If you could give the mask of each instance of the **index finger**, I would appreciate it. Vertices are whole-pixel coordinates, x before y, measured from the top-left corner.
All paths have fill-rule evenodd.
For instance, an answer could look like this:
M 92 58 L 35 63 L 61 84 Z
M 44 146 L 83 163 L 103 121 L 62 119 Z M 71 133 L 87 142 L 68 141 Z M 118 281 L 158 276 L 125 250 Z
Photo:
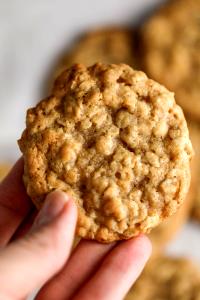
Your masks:
M 88 282 L 76 295 L 73 299 L 76 300 L 80 299 L 83 300 L 101 299 L 108 300 L 113 299 L 118 300 L 123 299 L 126 294 L 136 280 L 139 276 L 145 265 L 151 253 L 151 244 L 149 240 L 146 236 L 141 235 L 135 238 L 122 242 L 108 254 L 98 271 L 96 273 Z
M 0 246 L 3 246 L 8 243 L 8 242 L 16 230 L 30 210 L 32 206 L 29 198 L 26 193 L 24 185 L 22 180 L 23 170 L 23 158 L 19 159 L 10 172 L 6 177 L 0 184 Z

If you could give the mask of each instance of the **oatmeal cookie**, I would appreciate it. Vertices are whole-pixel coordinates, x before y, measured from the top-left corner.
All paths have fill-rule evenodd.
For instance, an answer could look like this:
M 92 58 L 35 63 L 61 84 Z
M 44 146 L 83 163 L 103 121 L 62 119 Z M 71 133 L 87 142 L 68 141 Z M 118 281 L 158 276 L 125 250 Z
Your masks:
M 163 84 L 168 88 L 174 91 L 176 96 L 176 100 L 187 113 L 199 120 L 200 120 L 200 42 L 199 44 L 200 36 L 199 20 L 200 18 L 200 0 L 176 0 L 170 2 L 162 8 L 147 22 L 142 31 L 142 48 L 144 51 L 144 68 L 148 75 L 152 78 Z
M 131 66 L 136 66 L 135 52 L 134 47 L 134 33 L 132 30 L 127 28 L 108 27 L 94 30 L 85 34 L 63 58 L 59 65 L 58 69 L 56 71 L 56 77 L 65 69 L 73 64 L 78 63 L 82 63 L 89 66 L 97 62 L 108 63 L 125 63 Z
M 153 229 L 149 235 L 149 237 L 152 243 L 153 249 L 152 253 L 154 254 L 152 255 L 158 255 L 170 241 L 174 239 L 183 226 L 187 220 L 190 214 L 190 213 L 194 198 L 194 188 L 191 186 L 188 194 L 183 204 L 180 208 L 176 214 L 175 214 L 170 218 L 165 220 L 159 225 L 155 228 Z
M 194 149 L 195 155 L 193 160 L 192 158 L 191 169 L 191 182 L 189 191 L 183 204 L 176 214 L 164 221 L 162 223 L 152 230 L 149 236 L 151 240 L 153 247 L 153 254 L 158 255 L 164 248 L 177 234 L 189 217 L 192 209 L 192 213 L 194 210 L 194 206 L 197 206 L 197 201 L 194 200 L 198 198 L 197 195 L 198 188 L 200 194 L 199 181 L 200 183 L 200 172 L 199 168 L 200 162 L 200 150 L 199 146 L 200 136 L 200 130 L 196 124 L 190 120 L 188 120 L 188 125 L 190 136 Z M 200 216 L 200 198 L 199 199 L 199 214 Z M 198 211 L 197 208 L 196 212 Z
M 105 242 L 129 238 L 138 234 L 147 232 L 169 216 L 175 213 L 184 200 L 190 183 L 190 160 L 193 153 L 186 122 L 181 108 L 175 103 L 174 95 L 164 87 L 150 79 L 142 72 L 133 70 L 129 65 L 121 64 L 117 65 L 97 64 L 87 68 L 83 65 L 78 64 L 63 72 L 55 83 L 52 95 L 27 112 L 26 128 L 19 142 L 20 148 L 24 156 L 25 165 L 24 180 L 27 192 L 38 207 L 42 205 L 46 194 L 56 189 L 60 189 L 68 193 L 75 199 L 79 212 L 77 231 L 78 236 Z
M 176 258 L 161 256 L 149 262 L 147 266 L 140 277 L 134 285 L 131 290 L 126 297 L 125 300 L 181 300 L 200 300 L 200 269 L 191 261 L 185 258 Z
M 194 134 L 191 135 L 191 139 L 194 147 L 195 155 L 193 162 L 195 163 L 196 168 L 195 172 L 196 176 L 196 180 L 195 191 L 193 199 L 193 205 L 191 213 L 191 217 L 198 222 L 200 222 L 200 125 L 193 122 L 190 122 L 189 125 L 190 132 Z

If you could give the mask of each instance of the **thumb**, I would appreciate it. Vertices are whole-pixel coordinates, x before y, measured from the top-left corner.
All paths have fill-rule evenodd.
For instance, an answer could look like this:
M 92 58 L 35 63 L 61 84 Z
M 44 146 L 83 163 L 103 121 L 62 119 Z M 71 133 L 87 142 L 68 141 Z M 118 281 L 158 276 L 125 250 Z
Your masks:
M 64 193 L 59 191 L 55 191 L 48 195 L 42 209 L 39 213 L 34 225 L 30 233 L 22 239 L 12 243 L 2 250 L 0 250 L 0 268 L 1 296 L 4 295 L 3 299 L 15 299 L 22 298 L 28 295 L 32 290 L 41 286 L 62 268 L 69 256 L 73 240 L 77 216 L 76 207 L 72 200 Z

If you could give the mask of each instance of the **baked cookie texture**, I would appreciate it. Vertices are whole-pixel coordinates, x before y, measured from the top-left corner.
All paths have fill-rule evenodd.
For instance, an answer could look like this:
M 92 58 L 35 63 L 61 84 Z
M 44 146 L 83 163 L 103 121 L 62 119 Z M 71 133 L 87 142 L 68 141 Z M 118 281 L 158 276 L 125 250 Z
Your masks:
M 167 244 L 176 237 L 180 230 L 184 224 L 189 218 L 192 210 L 192 216 L 194 219 L 194 212 L 199 213 L 200 217 L 200 191 L 199 187 L 200 177 L 200 172 L 199 168 L 200 162 L 200 150 L 199 146 L 200 136 L 200 130 L 196 124 L 189 119 L 187 123 L 189 129 L 190 137 L 194 150 L 195 154 L 192 160 L 191 165 L 191 182 L 190 186 L 189 191 L 183 204 L 177 212 L 176 214 L 169 218 L 164 221 L 150 232 L 149 237 L 151 240 L 153 247 L 153 255 L 159 255 L 164 249 Z M 199 191 L 199 198 L 198 195 L 198 189 Z
M 103 28 L 100 28 L 89 32 L 83 35 L 75 44 L 64 56 L 59 65 L 56 71 L 56 77 L 64 70 L 72 65 L 76 63 L 82 63 L 89 66 L 97 62 L 118 64 L 119 63 L 124 63 L 135 67 L 137 64 L 135 53 L 134 31 L 128 28 L 118 27 L 107 27 Z
M 188 259 L 184 258 L 176 258 L 164 256 L 160 256 L 154 260 L 150 261 L 137 281 L 133 286 L 131 290 L 126 297 L 125 300 L 191 300 L 200 300 L 200 270 L 193 262 Z
M 78 64 L 64 71 L 55 83 L 52 95 L 27 112 L 26 128 L 19 142 L 25 160 L 24 181 L 28 193 L 38 208 L 42 205 L 45 195 L 55 189 L 60 189 L 68 193 L 75 199 L 79 212 L 77 228 L 77 235 L 84 238 L 107 242 L 123 239 L 127 239 L 140 233 L 148 232 L 162 221 L 173 214 L 183 202 L 188 190 L 190 181 L 190 161 L 193 152 L 188 133 L 187 125 L 181 108 L 175 103 L 174 95 L 164 87 L 150 79 L 143 72 L 137 71 L 124 64 L 115 65 L 97 64 L 87 68 L 83 65 Z
M 170 2 L 164 6 L 154 15 L 150 19 L 144 26 L 141 35 L 142 43 L 144 69 L 150 77 L 156 80 L 175 92 L 177 102 L 180 104 L 184 111 L 199 120 L 200 120 L 200 42 L 199 44 L 200 36 L 199 22 L 200 14 L 200 0 L 176 0 Z
M 174 239 L 190 216 L 191 209 L 193 205 L 194 195 L 194 190 L 193 186 L 191 186 L 189 191 L 183 204 L 177 212 L 177 213 L 172 216 L 172 217 L 165 220 L 159 225 L 152 230 L 149 235 L 149 237 L 152 243 L 153 249 L 152 254 L 154 255 L 152 256 L 157 255 L 161 253 L 169 242 Z
M 193 162 L 195 163 L 195 168 L 194 172 L 195 178 L 195 191 L 193 199 L 193 204 L 191 212 L 191 216 L 195 221 L 200 222 L 200 125 L 194 122 L 191 121 L 188 123 L 189 127 L 189 131 L 190 129 L 192 143 L 194 147 L 195 155 Z

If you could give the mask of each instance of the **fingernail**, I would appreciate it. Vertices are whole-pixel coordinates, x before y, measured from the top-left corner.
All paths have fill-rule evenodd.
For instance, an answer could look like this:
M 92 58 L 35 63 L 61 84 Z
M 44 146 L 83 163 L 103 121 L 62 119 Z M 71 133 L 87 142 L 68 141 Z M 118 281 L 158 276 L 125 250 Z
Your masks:
M 34 223 L 34 228 L 43 225 L 45 225 L 53 221 L 62 211 L 66 205 L 66 204 L 69 200 L 69 198 L 67 194 L 63 192 L 59 191 L 54 191 L 47 196 L 44 204 L 36 219 Z

